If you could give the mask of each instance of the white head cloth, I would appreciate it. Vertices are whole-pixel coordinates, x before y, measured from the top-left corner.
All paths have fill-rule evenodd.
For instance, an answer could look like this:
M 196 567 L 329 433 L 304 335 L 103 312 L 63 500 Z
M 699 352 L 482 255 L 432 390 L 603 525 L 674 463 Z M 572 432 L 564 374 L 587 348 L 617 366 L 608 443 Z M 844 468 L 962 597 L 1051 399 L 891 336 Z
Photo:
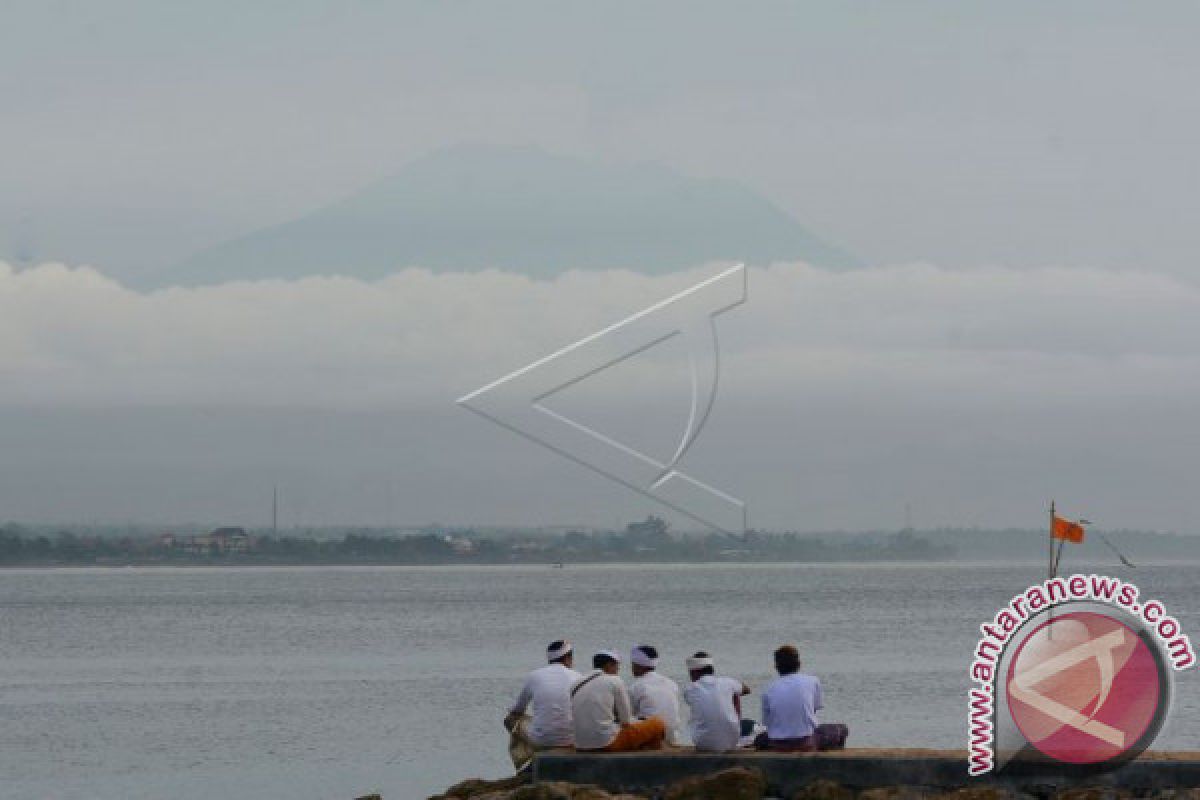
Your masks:
M 601 650 L 596 653 L 599 657 L 600 655 L 607 656 L 611 658 L 615 661 L 619 663 L 622 661 L 618 653 L 612 650 Z
M 714 666 L 714 660 L 710 657 L 693 657 L 695 656 L 686 658 L 687 667 L 689 671 L 694 671 Z
M 571 653 L 573 649 L 573 645 L 568 641 L 564 641 L 558 648 L 547 648 L 547 658 L 548 662 L 553 662 Z
M 659 659 L 648 656 L 639 645 L 631 650 L 630 660 L 632 664 L 647 668 L 657 668 Z

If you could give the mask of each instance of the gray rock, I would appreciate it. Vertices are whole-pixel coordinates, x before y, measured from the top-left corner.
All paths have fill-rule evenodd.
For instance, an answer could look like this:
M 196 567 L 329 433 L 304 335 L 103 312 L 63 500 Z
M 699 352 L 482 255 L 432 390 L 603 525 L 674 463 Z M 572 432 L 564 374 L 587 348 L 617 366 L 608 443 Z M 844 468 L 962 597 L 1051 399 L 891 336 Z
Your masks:
M 684 779 L 668 787 L 663 794 L 663 800 L 762 800 L 766 793 L 767 784 L 765 776 L 760 770 L 742 767 L 734 767 L 707 776 Z

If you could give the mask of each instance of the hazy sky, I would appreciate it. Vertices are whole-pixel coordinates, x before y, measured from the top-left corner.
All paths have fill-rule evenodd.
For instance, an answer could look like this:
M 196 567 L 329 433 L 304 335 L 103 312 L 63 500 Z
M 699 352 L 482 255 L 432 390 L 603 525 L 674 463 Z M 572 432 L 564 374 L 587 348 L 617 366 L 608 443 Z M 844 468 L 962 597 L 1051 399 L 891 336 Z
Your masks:
M 1200 227 L 1194 224 L 1200 133 L 1200 52 L 1194 45 L 1200 10 L 1194 2 L 965 2 L 643 3 L 121 2 L 8 1 L 0 14 L 0 258 L 24 252 L 127 274 L 163 265 L 213 243 L 326 204 L 434 149 L 465 141 L 538 145 L 568 154 L 662 162 L 688 174 L 739 179 L 776 201 L 820 235 L 877 264 L 921 260 L 960 266 L 1093 266 L 1165 270 L 1194 277 Z
M 661 509 L 453 406 L 453 399 L 713 272 L 712 264 L 658 279 L 621 271 L 567 274 L 541 283 L 513 273 L 437 274 L 414 268 L 373 284 L 332 277 L 138 293 L 113 281 L 147 273 L 213 244 L 331 203 L 430 151 L 466 142 L 524 145 L 609 161 L 657 161 L 688 175 L 733 178 L 776 202 L 816 234 L 860 256 L 871 268 L 836 275 L 796 263 L 751 271 L 750 303 L 722 318 L 723 387 L 709 427 L 684 466 L 751 505 L 752 524 L 793 529 L 898 527 L 911 503 L 916 524 L 1039 525 L 1050 496 L 1103 525 L 1200 531 L 1193 486 L 1200 442 L 1193 419 L 1200 381 L 1200 226 L 1196 222 L 1200 129 L 1200 7 L 1192 3 L 601 3 L 5 3 L 0 16 L 0 504 L 6 519 L 265 523 L 271 484 L 282 486 L 285 522 L 618 524 Z M 667 348 L 561 399 L 573 413 L 633 442 L 669 449 L 687 393 L 683 355 Z

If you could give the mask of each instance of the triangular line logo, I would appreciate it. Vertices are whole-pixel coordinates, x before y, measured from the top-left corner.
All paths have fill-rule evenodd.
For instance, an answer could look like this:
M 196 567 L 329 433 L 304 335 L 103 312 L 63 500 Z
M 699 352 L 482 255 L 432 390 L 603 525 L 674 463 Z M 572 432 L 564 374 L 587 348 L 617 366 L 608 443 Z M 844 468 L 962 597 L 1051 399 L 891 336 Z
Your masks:
M 680 462 L 699 436 L 715 403 L 721 366 L 715 317 L 745 302 L 747 294 L 746 266 L 739 264 L 457 399 L 460 405 L 571 460 L 707 526 L 723 532 L 741 534 L 748 528 L 748 509 L 744 502 L 681 471 Z M 692 386 L 687 422 L 671 456 L 664 462 L 547 407 L 546 400 L 561 391 L 679 335 L 686 344 Z

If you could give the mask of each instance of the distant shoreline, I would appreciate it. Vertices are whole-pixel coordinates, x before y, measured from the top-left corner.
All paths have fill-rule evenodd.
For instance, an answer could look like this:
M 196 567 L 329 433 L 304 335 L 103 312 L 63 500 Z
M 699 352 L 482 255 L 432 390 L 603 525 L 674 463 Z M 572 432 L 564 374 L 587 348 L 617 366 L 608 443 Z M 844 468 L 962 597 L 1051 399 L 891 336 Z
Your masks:
M 1039 563 L 1046 557 L 1048 532 L 1029 531 L 945 530 L 813 535 L 750 530 L 739 536 L 714 533 L 703 535 L 673 533 L 664 519 L 651 516 L 622 530 L 551 533 L 534 531 L 495 536 L 470 529 L 440 529 L 405 535 L 390 535 L 381 531 L 330 531 L 329 537 L 223 527 L 207 532 L 112 531 L 82 528 L 75 531 L 27 528 L 13 523 L 0 527 L 0 568 L 131 567 L 424 567 L 507 566 L 528 568 L 590 565 L 773 564 L 818 565 L 828 564 Z M 1200 537 L 1122 531 L 1089 535 L 1084 543 L 1071 545 L 1067 563 L 1092 562 L 1117 568 L 1119 550 L 1133 563 L 1200 561 Z
M 554 569 L 618 567 L 744 566 L 805 566 L 918 565 L 969 563 L 1013 563 L 1001 560 L 972 562 L 953 558 L 918 559 L 881 559 L 792 561 L 763 559 L 720 560 L 626 560 L 563 562 L 491 562 L 475 561 L 422 563 L 373 561 L 333 561 L 323 562 L 301 561 L 281 561 L 275 562 L 246 560 L 196 561 L 139 561 L 99 563 L 91 562 L 49 562 L 0 564 L 0 570 L 25 569 L 100 569 L 157 568 L 169 569 L 268 568 L 460 568 L 537 568 Z
M 556 565 L 545 563 L 448 563 L 426 564 L 372 563 L 253 563 L 240 562 L 179 563 L 146 562 L 122 564 L 57 563 L 0 565 L 0 573 L 28 571 L 94 571 L 117 572 L 125 570 L 199 571 L 212 570 L 334 570 L 357 571 L 384 570 L 455 570 L 557 569 Z M 895 567 L 899 568 L 940 567 L 1027 567 L 1044 570 L 1045 565 L 1042 559 L 977 559 L 949 558 L 934 560 L 783 561 L 622 561 L 567 563 L 561 568 L 567 570 L 589 570 L 611 568 L 828 568 Z M 1139 566 L 1149 568 L 1188 565 L 1200 566 L 1200 558 L 1164 559 L 1143 560 Z M 1106 560 L 1078 560 L 1069 570 L 1115 569 Z

